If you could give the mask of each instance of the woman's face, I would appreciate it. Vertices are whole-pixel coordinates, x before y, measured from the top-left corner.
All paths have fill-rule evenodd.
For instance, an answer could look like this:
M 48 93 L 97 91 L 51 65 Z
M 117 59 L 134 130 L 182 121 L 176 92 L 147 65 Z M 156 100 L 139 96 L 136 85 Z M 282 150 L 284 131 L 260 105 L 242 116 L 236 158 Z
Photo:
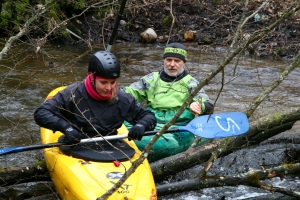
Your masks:
M 116 86 L 116 79 L 102 78 L 104 79 L 97 79 L 95 82 L 96 86 L 95 87 L 96 91 L 103 97 L 105 97 L 112 93 L 112 91 Z

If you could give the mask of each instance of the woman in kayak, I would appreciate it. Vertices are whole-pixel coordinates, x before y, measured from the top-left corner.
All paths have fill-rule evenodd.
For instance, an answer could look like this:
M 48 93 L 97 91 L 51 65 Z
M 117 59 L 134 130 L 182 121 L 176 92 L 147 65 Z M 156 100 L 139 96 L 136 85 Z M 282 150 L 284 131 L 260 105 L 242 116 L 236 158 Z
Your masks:
M 39 126 L 55 131 L 59 131 L 63 133 L 68 143 L 73 144 L 79 143 L 81 139 L 91 137 L 113 135 L 117 135 L 117 129 L 120 128 L 125 120 L 133 125 L 128 134 L 129 139 L 141 140 L 145 131 L 153 130 L 156 124 L 156 120 L 154 114 L 150 111 L 144 109 L 142 105 L 131 95 L 126 93 L 117 87 L 117 79 L 120 75 L 120 65 L 116 56 L 109 52 L 105 51 L 97 51 L 90 59 L 88 69 L 88 74 L 84 81 L 71 84 L 51 98 L 45 101 L 41 106 L 37 108 L 34 114 L 34 119 Z

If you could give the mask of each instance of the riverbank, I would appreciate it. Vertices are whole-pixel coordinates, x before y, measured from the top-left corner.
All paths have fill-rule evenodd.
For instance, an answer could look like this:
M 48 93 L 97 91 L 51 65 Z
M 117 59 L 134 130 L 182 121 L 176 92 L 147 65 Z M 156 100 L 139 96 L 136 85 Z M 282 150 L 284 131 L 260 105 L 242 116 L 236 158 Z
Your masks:
M 232 43 L 241 19 L 248 19 L 243 25 L 235 44 L 236 48 L 253 34 L 261 33 L 261 39 L 246 46 L 246 53 L 259 57 L 271 57 L 291 61 L 300 50 L 300 11 L 295 13 L 288 17 L 268 34 L 264 35 L 266 30 L 289 11 L 297 8 L 298 2 L 289 0 L 279 0 L 266 2 L 261 0 L 249 1 L 246 7 L 244 1 L 232 0 L 197 1 L 189 0 L 172 1 L 166 0 L 161 1 L 155 0 L 138 0 L 134 1 L 127 1 L 120 25 L 118 26 L 117 35 L 114 39 L 115 43 L 143 43 L 140 35 L 149 28 L 153 29 L 157 36 L 154 45 L 163 46 L 171 42 L 180 42 L 186 45 L 202 49 L 222 47 L 226 49 Z M 16 35 L 19 30 L 24 42 L 30 42 L 39 52 L 45 44 L 54 43 L 63 43 L 67 45 L 80 44 L 89 48 L 109 43 L 116 23 L 121 2 L 95 2 L 91 0 L 85 0 L 83 5 L 75 2 L 64 2 L 55 0 L 50 4 L 44 5 L 40 4 L 36 5 L 25 1 L 21 9 L 19 3 L 14 3 L 10 6 L 9 2 L 0 3 L 2 9 L 0 21 L 0 37 L 10 38 Z M 32 20 L 30 27 L 25 24 Z M 38 12 L 41 16 L 33 15 Z M 190 36 L 185 38 L 185 34 Z
M 148 28 L 152 28 L 157 34 L 156 44 L 165 44 L 173 41 L 184 43 L 188 46 L 213 46 L 211 47 L 221 46 L 225 47 L 231 44 L 236 29 L 242 16 L 243 11 L 246 10 L 245 15 L 249 16 L 263 3 L 260 1 L 251 1 L 245 10 L 242 1 L 194 1 L 181 0 L 172 3 L 164 1 L 150 1 L 135 5 L 131 2 L 127 2 L 126 13 L 119 27 L 116 42 L 123 43 L 142 43 L 140 34 Z M 251 45 L 247 49 L 249 53 L 261 57 L 266 57 L 283 58 L 290 61 L 300 51 L 300 13 L 298 12 L 280 25 L 272 33 Z M 289 1 L 273 1 L 251 18 L 245 24 L 240 38 L 239 44 L 250 35 L 268 26 L 276 21 L 290 5 Z M 95 44 L 109 41 L 116 17 L 112 15 L 105 20 L 96 20 L 92 14 L 80 19 L 81 23 L 77 27 L 82 31 L 82 36 L 86 41 L 90 41 Z M 188 41 L 184 38 L 184 33 L 191 30 L 195 35 L 192 40 Z M 174 16 L 175 21 L 172 25 L 172 15 Z

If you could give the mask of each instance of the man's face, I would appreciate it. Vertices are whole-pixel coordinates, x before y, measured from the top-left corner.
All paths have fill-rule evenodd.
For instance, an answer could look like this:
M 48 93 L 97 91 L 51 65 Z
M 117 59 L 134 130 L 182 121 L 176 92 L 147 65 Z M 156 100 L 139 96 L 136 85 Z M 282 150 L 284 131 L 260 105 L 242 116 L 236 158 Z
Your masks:
M 184 61 L 178 58 L 174 57 L 166 57 L 164 60 L 164 70 L 169 76 L 176 77 L 179 75 L 184 71 L 184 67 L 185 65 Z

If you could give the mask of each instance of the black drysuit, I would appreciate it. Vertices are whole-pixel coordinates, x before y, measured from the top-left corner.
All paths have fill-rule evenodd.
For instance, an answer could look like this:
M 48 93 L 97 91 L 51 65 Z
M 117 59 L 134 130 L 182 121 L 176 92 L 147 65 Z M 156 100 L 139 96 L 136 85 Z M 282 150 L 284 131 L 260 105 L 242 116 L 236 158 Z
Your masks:
M 34 113 L 34 118 L 37 124 L 42 127 L 55 131 L 62 131 L 56 125 L 59 119 L 63 119 L 70 124 L 80 132 L 87 135 L 89 137 L 95 137 L 97 134 L 94 128 L 103 136 L 108 135 L 114 135 L 117 133 L 117 129 L 121 127 L 124 120 L 132 124 L 140 124 L 144 125 L 146 131 L 153 130 L 156 124 L 156 120 L 154 115 L 151 111 L 145 110 L 141 104 L 132 96 L 117 88 L 117 90 L 115 99 L 111 102 L 109 100 L 105 101 L 99 101 L 92 98 L 88 95 L 83 82 L 77 82 L 70 85 L 58 93 L 53 97 L 44 102 Z

